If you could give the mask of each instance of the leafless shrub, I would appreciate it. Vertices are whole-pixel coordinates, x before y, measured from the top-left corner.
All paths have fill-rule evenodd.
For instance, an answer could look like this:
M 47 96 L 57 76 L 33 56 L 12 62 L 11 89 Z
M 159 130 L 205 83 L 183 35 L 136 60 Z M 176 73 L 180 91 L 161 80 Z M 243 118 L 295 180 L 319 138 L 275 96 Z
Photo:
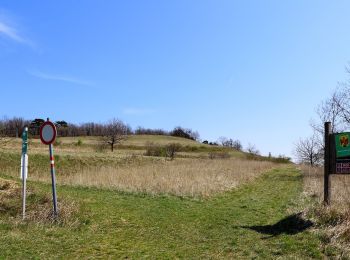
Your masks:
M 177 143 L 172 143 L 165 146 L 166 153 L 166 157 L 168 157 L 172 160 L 174 159 L 176 152 L 180 151 L 181 145 Z

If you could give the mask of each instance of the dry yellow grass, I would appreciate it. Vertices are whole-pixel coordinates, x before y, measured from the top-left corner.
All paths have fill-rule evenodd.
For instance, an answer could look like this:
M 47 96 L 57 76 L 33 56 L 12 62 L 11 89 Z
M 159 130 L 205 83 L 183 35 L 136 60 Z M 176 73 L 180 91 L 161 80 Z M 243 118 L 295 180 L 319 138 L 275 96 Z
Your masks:
M 301 166 L 301 170 L 303 171 L 304 179 L 304 191 L 306 195 L 316 199 L 316 204 L 309 208 L 307 212 L 321 228 L 323 230 L 326 244 L 333 246 L 339 250 L 338 257 L 346 259 L 350 258 L 350 250 L 349 246 L 350 238 L 350 175 L 331 175 L 331 199 L 330 206 L 323 206 L 323 167 L 317 167 Z
M 11 180 L 7 180 L 0 178 L 0 205 L 6 197 L 10 197 L 17 193 L 20 194 L 21 192 L 19 184 L 16 182 Z M 1 206 L 0 209 L 1 211 Z
M 311 167 L 303 165 L 304 166 L 300 166 L 303 172 L 304 188 L 306 194 L 315 198 L 320 202 L 324 201 L 323 200 L 323 167 Z M 337 205 L 338 207 L 346 205 L 350 203 L 350 175 L 331 175 L 331 204 Z
M 54 147 L 55 154 L 64 155 L 72 155 L 93 156 L 114 157 L 122 155 L 123 156 L 132 154 L 136 154 L 140 155 L 145 153 L 147 145 L 150 143 L 157 145 L 164 146 L 173 143 L 179 144 L 183 147 L 199 148 L 216 149 L 220 148 L 199 143 L 195 141 L 177 137 L 167 136 L 141 135 L 134 136 L 130 136 L 120 144 L 122 146 L 116 146 L 114 152 L 111 152 L 109 146 L 103 146 L 99 137 L 59 137 L 58 139 L 59 145 L 55 144 Z M 0 141 L 0 151 L 17 153 L 21 151 L 21 138 L 8 138 L 5 143 Z M 47 154 L 48 150 L 47 146 L 43 145 L 39 139 L 29 139 L 29 147 L 28 154 Z M 194 150 L 196 151 L 178 152 L 178 156 L 187 157 L 208 157 L 208 151 Z M 234 156 L 244 157 L 243 153 L 231 149 L 227 152 Z M 81 141 L 81 145 L 77 145 L 79 140 Z
M 225 159 L 217 158 L 208 160 L 208 152 L 186 152 L 177 154 L 185 158 L 177 158 L 171 161 L 158 157 L 143 157 L 144 150 L 124 149 L 115 151 L 97 152 L 96 138 L 82 138 L 82 143 L 90 145 L 74 145 L 79 138 L 61 138 L 61 145 L 54 146 L 55 156 L 60 160 L 56 160 L 57 172 L 57 181 L 61 184 L 102 187 L 134 192 L 145 192 L 155 194 L 165 193 L 183 196 L 208 196 L 214 193 L 229 190 L 251 180 L 270 169 L 278 165 L 274 163 L 265 161 L 257 161 L 234 157 L 240 155 L 234 154 Z M 45 158 L 48 154 L 48 147 L 40 144 L 38 140 L 31 140 L 29 147 L 29 179 L 50 182 L 49 163 Z M 13 139 L 1 147 L 0 151 L 4 157 L 2 163 L 0 157 L 0 171 L 18 178 L 19 170 L 19 164 L 13 158 L 17 155 L 21 148 L 20 139 Z M 150 141 L 162 144 L 180 140 L 185 144 L 201 144 L 181 138 L 162 136 L 131 136 L 127 142 L 131 145 L 143 145 Z
M 218 159 L 214 160 L 206 159 L 177 159 L 172 161 L 161 160 L 146 164 L 131 164 L 118 167 L 88 167 L 79 172 L 69 175 L 57 175 L 58 182 L 71 185 L 93 186 L 97 187 L 110 188 L 126 191 L 139 192 L 145 192 L 154 194 L 165 193 L 183 196 L 208 196 L 214 193 L 229 190 L 253 179 L 262 173 L 276 166 L 276 165 L 270 162 L 253 161 L 233 159 Z M 49 175 L 43 175 L 31 177 L 42 181 L 50 181 Z
M 58 202 L 60 213 L 60 219 L 56 221 L 53 217 L 52 210 L 52 199 L 50 195 L 39 194 L 31 189 L 27 189 L 27 197 L 31 197 L 36 199 L 36 203 L 27 203 L 26 217 L 25 220 L 37 223 L 49 223 L 53 222 L 72 227 L 79 225 L 79 220 L 74 216 L 78 212 L 79 206 L 76 202 L 69 200 L 60 198 Z M 16 181 L 0 178 L 0 213 L 5 213 L 10 215 L 14 221 L 19 223 L 22 219 L 21 190 L 20 184 Z

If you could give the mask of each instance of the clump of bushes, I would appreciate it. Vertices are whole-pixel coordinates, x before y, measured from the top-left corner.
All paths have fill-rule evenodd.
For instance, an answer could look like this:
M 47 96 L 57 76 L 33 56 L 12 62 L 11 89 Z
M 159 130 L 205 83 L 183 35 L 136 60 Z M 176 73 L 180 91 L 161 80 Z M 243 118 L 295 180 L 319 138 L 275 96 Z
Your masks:
M 83 141 L 80 139 L 79 138 L 76 144 L 78 146 L 79 146 L 83 145 Z
M 170 133 L 171 136 L 184 138 L 192 140 L 198 140 L 199 138 L 199 133 L 197 131 L 193 131 L 193 130 L 180 127 L 175 127 Z
M 289 163 L 291 162 L 291 158 L 283 155 L 279 155 L 278 157 L 269 157 L 269 158 L 272 162 L 281 163 Z
M 174 159 L 177 152 L 181 149 L 181 145 L 176 143 L 172 143 L 164 146 L 158 145 L 153 144 L 155 143 L 149 142 L 151 143 L 147 143 L 146 148 L 145 156 L 149 156 L 164 157 L 169 158 L 172 160 Z
M 165 156 L 165 151 L 162 146 L 158 145 L 156 145 L 152 142 L 150 142 L 146 144 L 146 151 L 144 155 L 147 156 L 154 156 L 161 157 Z

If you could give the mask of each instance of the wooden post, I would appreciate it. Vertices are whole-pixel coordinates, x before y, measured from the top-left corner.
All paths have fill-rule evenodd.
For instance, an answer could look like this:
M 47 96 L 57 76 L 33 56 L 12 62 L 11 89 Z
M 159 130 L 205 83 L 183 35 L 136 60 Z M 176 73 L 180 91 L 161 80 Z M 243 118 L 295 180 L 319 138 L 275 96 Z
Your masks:
M 331 134 L 332 136 L 331 123 L 329 122 L 325 122 L 324 126 L 325 130 L 325 134 L 324 139 L 325 143 L 324 152 L 324 203 L 325 205 L 329 205 L 330 201 L 330 176 L 332 169 L 332 162 L 331 158 L 332 154 L 331 149 Z

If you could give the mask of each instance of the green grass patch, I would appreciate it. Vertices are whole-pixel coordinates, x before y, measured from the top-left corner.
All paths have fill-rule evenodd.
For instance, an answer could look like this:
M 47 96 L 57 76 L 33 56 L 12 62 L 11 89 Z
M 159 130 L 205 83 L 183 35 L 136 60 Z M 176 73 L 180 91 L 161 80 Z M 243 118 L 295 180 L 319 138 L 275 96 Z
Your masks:
M 243 258 L 284 258 L 302 259 L 309 258 L 323 258 L 319 246 L 319 238 L 308 230 L 299 230 L 291 215 L 287 214 L 287 209 L 297 199 L 302 188 L 300 172 L 291 167 L 271 171 L 253 182 L 232 191 L 206 199 L 195 199 L 170 196 L 152 196 L 145 194 L 136 194 L 89 188 L 80 188 L 65 186 L 58 186 L 58 197 L 73 200 L 80 205 L 79 214 L 83 220 L 77 229 L 68 226 L 43 223 L 39 225 L 32 222 L 18 223 L 12 220 L 8 215 L 0 213 L 0 258 L 96 258 L 184 258 L 228 258 L 232 259 Z M 27 185 L 42 195 L 50 192 L 50 185 L 31 182 Z

